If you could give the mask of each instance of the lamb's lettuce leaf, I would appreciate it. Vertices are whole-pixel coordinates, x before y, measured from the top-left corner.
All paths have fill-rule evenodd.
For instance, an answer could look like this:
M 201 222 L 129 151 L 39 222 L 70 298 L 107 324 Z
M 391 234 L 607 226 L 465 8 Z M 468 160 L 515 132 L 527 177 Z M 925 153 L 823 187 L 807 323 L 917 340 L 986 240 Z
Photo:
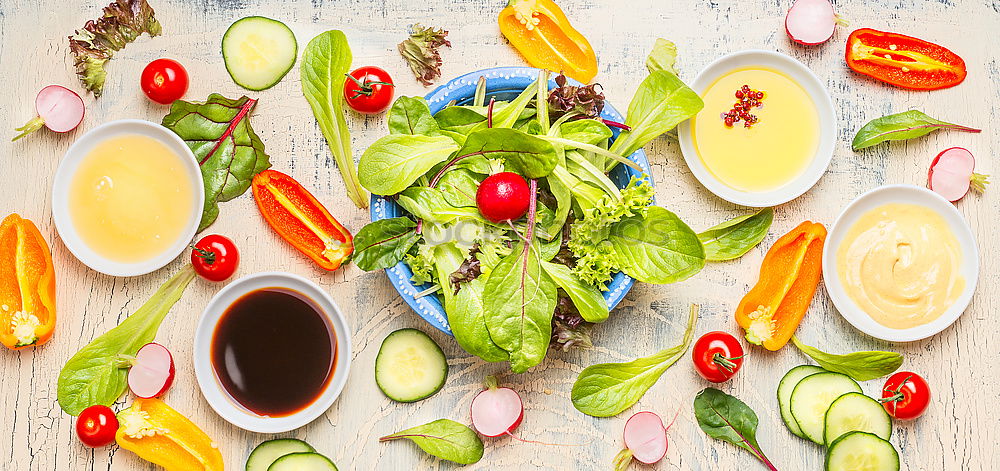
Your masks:
M 413 97 L 401 96 L 394 102 L 387 115 L 388 126 L 390 133 L 395 134 L 435 136 L 441 133 L 437 122 L 431 114 L 426 100 L 421 97 Z

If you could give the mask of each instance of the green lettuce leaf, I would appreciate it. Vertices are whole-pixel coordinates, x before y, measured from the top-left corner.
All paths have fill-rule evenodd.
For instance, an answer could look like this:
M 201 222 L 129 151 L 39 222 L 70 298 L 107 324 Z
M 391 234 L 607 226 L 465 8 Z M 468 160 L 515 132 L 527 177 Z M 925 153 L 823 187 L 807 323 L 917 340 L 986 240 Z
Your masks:
M 442 459 L 461 464 L 470 464 L 478 462 L 482 458 L 484 451 L 483 444 L 477 433 L 468 427 L 457 422 L 447 419 L 440 419 L 429 423 L 411 428 L 380 438 L 380 442 L 402 439 L 408 439 L 412 441 L 427 453 Z
M 95 97 L 101 97 L 106 77 L 105 65 L 112 56 L 143 33 L 147 33 L 151 36 L 161 35 L 161 26 L 155 17 L 155 12 L 146 0 L 116 0 L 103 9 L 103 16 L 95 20 L 88 21 L 83 28 L 77 30 L 69 38 L 70 51 L 74 55 L 77 74 L 83 83 L 86 89 L 94 93 Z
M 614 248 L 618 265 L 624 273 L 639 281 L 657 284 L 666 284 L 681 281 L 690 277 L 702 269 L 705 263 L 704 251 L 696 233 L 674 214 L 662 207 L 650 206 L 644 216 L 638 215 L 624 218 L 611 227 L 608 239 Z
M 439 135 L 434 136 L 401 134 L 390 134 L 377 140 L 362 154 L 359 164 L 360 183 L 371 192 L 378 195 L 392 195 L 403 191 L 436 165 L 448 159 L 459 147 L 451 138 Z
M 671 130 L 680 123 L 694 116 L 704 107 L 704 103 L 699 95 L 687 86 L 675 75 L 664 70 L 655 70 L 640 85 L 630 102 L 625 123 L 631 130 L 622 131 L 609 150 L 615 154 L 628 156 L 657 137 Z
M 419 239 L 420 235 L 416 233 L 416 223 L 405 217 L 395 217 L 371 222 L 358 231 L 353 240 L 355 249 L 353 256 L 353 260 L 358 267 L 366 271 L 388 268 L 398 264 Z

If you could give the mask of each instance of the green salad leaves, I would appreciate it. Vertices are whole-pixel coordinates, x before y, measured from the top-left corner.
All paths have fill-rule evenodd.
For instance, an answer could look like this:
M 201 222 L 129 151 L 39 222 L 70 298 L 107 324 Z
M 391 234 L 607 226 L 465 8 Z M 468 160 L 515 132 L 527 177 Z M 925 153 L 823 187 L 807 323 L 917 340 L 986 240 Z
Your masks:
M 815 361 L 823 368 L 829 371 L 847 375 L 858 381 L 866 381 L 886 376 L 894 372 L 902 365 L 904 358 L 902 354 L 883 351 L 864 351 L 845 354 L 831 354 L 802 343 L 797 337 L 792 336 L 791 341 L 801 352 Z
M 464 425 L 448 419 L 440 419 L 426 424 L 417 426 L 389 435 L 379 438 L 380 442 L 391 441 L 401 439 L 408 439 L 412 441 L 428 454 L 460 464 L 470 464 L 478 462 L 482 458 L 484 451 L 483 443 L 476 432 Z
M 861 128 L 853 139 L 852 148 L 856 151 L 892 140 L 905 140 L 920 137 L 935 131 L 943 129 L 977 133 L 982 130 L 961 125 L 950 123 L 935 119 L 918 110 L 911 110 L 905 112 L 884 116 L 870 121 Z

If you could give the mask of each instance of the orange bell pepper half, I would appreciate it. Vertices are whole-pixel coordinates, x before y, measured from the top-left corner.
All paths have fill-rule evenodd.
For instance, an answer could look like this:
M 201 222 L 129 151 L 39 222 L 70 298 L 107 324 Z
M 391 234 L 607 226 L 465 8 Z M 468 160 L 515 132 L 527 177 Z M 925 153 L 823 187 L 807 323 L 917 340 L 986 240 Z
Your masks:
M 921 90 L 933 90 L 955 86 L 963 81 L 967 74 L 966 64 L 962 58 L 945 47 L 920 39 L 900 34 L 863 28 L 851 33 L 847 41 L 845 61 L 852 70 L 874 78 L 903 88 Z
M 572 26 L 560 7 L 551 0 L 509 0 L 507 7 L 502 10 L 498 19 L 501 32 L 532 66 L 560 72 L 581 82 L 588 83 L 594 78 L 597 72 L 597 58 L 588 40 Z
M 269 169 L 259 173 L 252 179 L 252 190 L 257 205 L 265 220 L 279 235 L 326 270 L 335 270 L 348 260 L 354 249 L 352 236 L 311 193 L 291 177 L 278 171 Z
M 746 330 L 747 341 L 773 351 L 779 350 L 789 341 L 808 309 L 822 275 L 822 253 L 827 231 L 822 224 L 806 221 L 776 241 L 766 254 L 762 263 L 758 282 L 744 297 L 737 308 L 735 316 L 737 323 Z
M 222 471 L 224 467 L 223 457 L 216 444 L 194 423 L 159 399 L 154 398 L 148 399 L 136 398 L 130 407 L 118 413 L 119 427 L 115 435 L 116 442 L 122 448 L 130 451 L 147 461 L 163 467 L 168 471 Z
M 55 303 L 55 273 L 49 248 L 35 224 L 12 213 L 0 223 L 0 343 L 11 349 L 20 349 L 43 344 L 49 340 L 53 334 L 56 320 Z

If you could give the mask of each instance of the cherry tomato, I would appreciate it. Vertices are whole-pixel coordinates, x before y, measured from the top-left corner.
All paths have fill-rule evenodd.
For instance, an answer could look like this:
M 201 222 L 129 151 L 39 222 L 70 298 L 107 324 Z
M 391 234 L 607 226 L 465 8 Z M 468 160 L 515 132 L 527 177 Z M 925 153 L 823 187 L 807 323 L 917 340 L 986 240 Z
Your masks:
M 516 220 L 524 215 L 530 207 L 530 188 L 524 178 L 514 172 L 502 172 L 487 177 L 479 186 L 476 197 L 477 206 L 481 214 L 487 219 L 495 223 L 506 221 Z
M 189 79 L 186 69 L 178 62 L 171 59 L 161 58 L 151 62 L 146 66 L 141 75 L 141 88 L 150 100 L 162 104 L 170 104 L 174 101 L 183 97 L 189 87 Z
M 350 73 L 344 87 L 344 95 L 348 105 L 357 112 L 364 114 L 378 114 L 390 107 L 394 94 L 394 84 L 389 74 L 381 68 L 372 66 L 365 66 L 357 69 Z
M 921 376 L 911 372 L 897 372 L 888 378 L 882 391 L 882 401 L 884 409 L 893 417 L 899 419 L 911 419 L 921 416 L 929 405 L 931 393 L 928 384 Z
M 733 336 L 723 331 L 714 331 L 705 334 L 697 340 L 693 347 L 693 359 L 696 371 L 706 380 L 715 383 L 725 382 L 734 376 L 739 370 L 743 362 L 744 352 L 740 342 Z
M 221 235 L 213 234 L 204 237 L 193 246 L 191 260 L 196 272 L 205 279 L 212 281 L 224 281 L 233 275 L 239 265 L 239 253 L 234 243 L 228 238 Z
M 119 423 L 112 409 L 103 405 L 94 405 L 83 410 L 77 419 L 76 424 L 76 432 L 81 442 L 87 446 L 93 448 L 102 447 L 110 444 L 115 441 L 115 435 L 119 427 Z

